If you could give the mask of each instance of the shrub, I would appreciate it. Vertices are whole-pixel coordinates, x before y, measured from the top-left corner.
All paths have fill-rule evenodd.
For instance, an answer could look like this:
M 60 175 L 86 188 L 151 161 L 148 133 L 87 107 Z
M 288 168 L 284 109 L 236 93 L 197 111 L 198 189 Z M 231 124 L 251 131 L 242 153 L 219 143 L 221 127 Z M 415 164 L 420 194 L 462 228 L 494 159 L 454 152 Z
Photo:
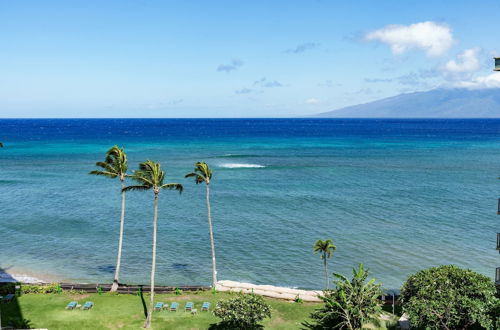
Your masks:
M 499 301 L 495 296 L 496 291 L 494 283 L 487 277 L 467 269 L 462 269 L 452 265 L 447 265 L 423 270 L 409 277 L 402 287 L 400 299 L 403 307 L 403 311 L 407 313 L 412 326 L 419 328 L 434 329 L 465 329 L 473 327 L 483 327 L 490 330 L 495 327 L 495 315 L 499 305 Z
M 220 328 L 241 329 L 254 329 L 259 327 L 258 323 L 268 317 L 271 318 L 271 311 L 270 306 L 266 303 L 262 297 L 254 294 L 238 294 L 235 298 L 231 298 L 226 300 L 222 300 L 218 302 L 214 310 L 214 315 L 222 319 L 224 326 Z
M 378 298 L 381 294 L 381 289 L 379 284 L 375 284 L 375 278 L 365 283 L 368 276 L 369 272 L 363 268 L 363 264 L 359 264 L 359 270 L 353 269 L 353 277 L 350 281 L 344 276 L 336 273 L 332 274 L 338 279 L 334 281 L 336 288 L 332 290 L 325 291 L 325 295 L 321 298 L 325 303 L 324 307 L 312 313 L 311 317 L 316 323 L 304 323 L 305 326 L 311 329 L 361 329 L 364 323 L 376 318 L 381 312 L 381 302 Z
M 22 284 L 21 287 L 21 293 L 25 294 L 36 293 L 57 293 L 58 289 L 58 284 L 56 283 L 51 283 L 53 284 L 41 285 L 26 285 Z

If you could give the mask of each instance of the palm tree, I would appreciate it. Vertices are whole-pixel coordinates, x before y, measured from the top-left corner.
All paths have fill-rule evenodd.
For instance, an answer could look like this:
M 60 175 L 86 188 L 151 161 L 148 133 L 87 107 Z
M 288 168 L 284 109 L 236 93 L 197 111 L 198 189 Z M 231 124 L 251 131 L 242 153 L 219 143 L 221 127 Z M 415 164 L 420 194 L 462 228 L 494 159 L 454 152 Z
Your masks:
M 336 247 L 331 239 L 324 240 L 326 241 L 320 240 L 316 241 L 316 242 L 313 248 L 314 249 L 314 253 L 320 252 L 322 256 L 320 256 L 324 263 L 325 274 L 326 290 L 329 287 L 328 282 L 327 260 L 329 258 L 330 258 L 333 253 L 336 249 Z
M 161 189 L 173 189 L 182 192 L 183 186 L 177 183 L 164 183 L 165 172 L 161 170 L 161 165 L 150 160 L 148 160 L 139 165 L 139 170 L 135 171 L 131 178 L 138 182 L 138 185 L 134 185 L 123 188 L 123 191 L 134 190 L 138 190 L 142 191 L 152 189 L 154 194 L 154 206 L 153 229 L 152 258 L 151 281 L 151 295 L 150 306 L 144 326 L 145 328 L 149 328 L 151 324 L 152 313 L 154 304 L 154 286 L 156 262 L 156 238 L 157 228 L 158 206 L 158 199 Z
M 124 226 L 125 208 L 125 199 L 124 182 L 127 170 L 127 157 L 123 149 L 115 145 L 107 151 L 105 161 L 96 163 L 97 166 L 103 169 L 92 171 L 88 174 L 103 176 L 110 178 L 119 178 L 121 185 L 121 207 L 120 228 L 118 252 L 115 274 L 111 290 L 111 292 L 115 292 L 118 288 L 119 282 L 119 275 L 121 263 L 122 246 Z
M 187 177 L 194 177 L 196 185 L 205 182 L 206 186 L 206 199 L 208 218 L 209 230 L 211 247 L 212 259 L 212 287 L 215 288 L 217 282 L 216 259 L 215 254 L 215 250 L 211 214 L 210 197 L 210 192 L 209 187 L 212 176 L 212 172 L 208 165 L 204 162 L 196 162 L 194 172 L 189 173 L 184 176 Z

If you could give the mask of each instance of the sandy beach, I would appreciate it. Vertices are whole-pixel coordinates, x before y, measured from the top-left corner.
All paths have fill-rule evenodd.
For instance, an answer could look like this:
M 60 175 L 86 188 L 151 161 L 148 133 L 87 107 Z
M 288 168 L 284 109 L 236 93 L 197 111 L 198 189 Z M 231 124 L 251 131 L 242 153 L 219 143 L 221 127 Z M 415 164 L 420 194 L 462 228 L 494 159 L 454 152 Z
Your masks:
M 0 283 L 12 282 L 31 283 L 49 283 L 58 282 L 62 280 L 55 275 L 48 273 L 36 273 L 26 269 L 14 268 L 10 268 L 7 270 L 0 268 Z

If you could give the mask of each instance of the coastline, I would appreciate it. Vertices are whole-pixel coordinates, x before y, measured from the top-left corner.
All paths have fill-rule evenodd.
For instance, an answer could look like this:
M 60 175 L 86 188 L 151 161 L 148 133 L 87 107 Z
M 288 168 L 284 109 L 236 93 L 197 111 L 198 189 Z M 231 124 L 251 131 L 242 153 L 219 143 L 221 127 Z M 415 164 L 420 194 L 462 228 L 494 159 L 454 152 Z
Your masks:
M 7 270 L 0 268 L 0 283 L 13 283 L 17 282 L 31 284 L 52 283 L 56 282 L 60 282 L 62 279 L 56 275 L 44 272 L 45 273 L 36 272 L 25 269 L 21 269 L 16 267 L 12 267 Z

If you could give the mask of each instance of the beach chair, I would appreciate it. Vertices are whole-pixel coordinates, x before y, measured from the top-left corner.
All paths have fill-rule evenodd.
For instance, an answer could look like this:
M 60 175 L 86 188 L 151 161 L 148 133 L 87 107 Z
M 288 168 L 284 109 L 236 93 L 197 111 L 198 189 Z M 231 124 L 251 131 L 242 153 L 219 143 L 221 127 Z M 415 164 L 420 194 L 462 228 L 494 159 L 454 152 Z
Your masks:
M 161 311 L 163 309 L 164 305 L 164 303 L 162 302 L 157 302 L 154 308 L 155 311 Z
M 178 304 L 177 302 L 173 302 L 170 306 L 170 311 L 174 311 L 176 312 L 178 308 Z
M 77 302 L 75 301 L 73 301 L 69 303 L 68 304 L 65 309 L 72 310 L 76 308 L 77 306 Z
M 208 312 L 210 307 L 210 303 L 208 302 L 204 302 L 202 306 L 201 311 L 206 311 Z
M 15 295 L 13 294 L 8 294 L 2 298 L 2 302 L 6 303 L 10 302 L 14 299 Z
M 85 310 L 90 310 L 93 306 L 94 305 L 93 302 L 89 301 L 88 301 L 83 305 L 82 309 Z
M 187 302 L 185 306 L 185 311 L 188 312 L 186 311 L 191 311 L 193 308 L 193 304 L 194 306 L 193 302 Z

